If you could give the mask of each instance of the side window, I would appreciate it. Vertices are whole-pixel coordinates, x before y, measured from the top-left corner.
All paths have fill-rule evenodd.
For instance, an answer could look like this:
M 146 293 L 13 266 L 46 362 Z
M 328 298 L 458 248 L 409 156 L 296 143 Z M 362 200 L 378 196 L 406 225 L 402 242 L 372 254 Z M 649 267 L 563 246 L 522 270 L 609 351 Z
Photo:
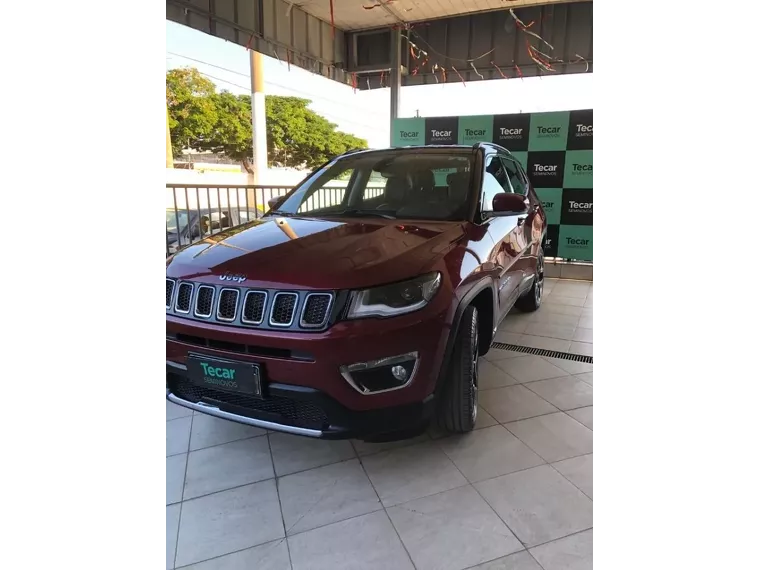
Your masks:
M 512 159 L 508 157 L 501 157 L 501 160 L 504 166 L 506 173 L 514 192 L 522 195 L 526 195 L 527 189 L 525 180 L 518 164 Z
M 500 158 L 496 156 L 491 156 L 487 158 L 486 167 L 486 173 L 491 174 L 500 186 L 502 192 L 514 192 L 510 184 L 508 175 Z
M 486 172 L 483 178 L 482 203 L 481 210 L 483 211 L 493 211 L 493 200 L 496 195 L 504 192 L 504 189 L 493 174 Z

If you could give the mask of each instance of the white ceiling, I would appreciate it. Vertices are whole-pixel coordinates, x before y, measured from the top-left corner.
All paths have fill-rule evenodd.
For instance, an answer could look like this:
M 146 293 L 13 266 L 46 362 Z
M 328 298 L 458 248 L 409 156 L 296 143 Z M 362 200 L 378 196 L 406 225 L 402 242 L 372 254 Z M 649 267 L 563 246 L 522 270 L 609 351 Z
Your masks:
M 389 0 L 333 0 L 334 12 L 334 23 L 337 28 L 347 31 L 375 28 L 404 23 L 448 17 L 486 11 L 570 2 L 574 0 Z M 299 7 L 306 12 L 326 22 L 330 23 L 330 0 L 284 0 Z

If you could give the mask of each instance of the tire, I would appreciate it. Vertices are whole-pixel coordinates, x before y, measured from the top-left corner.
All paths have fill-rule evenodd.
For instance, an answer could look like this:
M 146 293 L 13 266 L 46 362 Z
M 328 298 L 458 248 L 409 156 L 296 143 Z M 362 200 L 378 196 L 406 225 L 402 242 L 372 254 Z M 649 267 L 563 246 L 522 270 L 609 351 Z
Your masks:
M 449 433 L 465 433 L 473 430 L 477 417 L 478 403 L 478 368 L 477 363 L 479 355 L 479 322 L 477 308 L 470 305 L 464 312 L 455 342 L 450 366 L 444 379 L 445 383 L 442 391 L 437 420 L 438 426 Z
M 516 300 L 515 307 L 524 312 L 533 312 L 539 309 L 542 301 L 544 281 L 544 259 L 543 248 L 541 247 L 538 254 L 536 270 L 536 278 L 533 282 L 531 289 L 523 296 Z

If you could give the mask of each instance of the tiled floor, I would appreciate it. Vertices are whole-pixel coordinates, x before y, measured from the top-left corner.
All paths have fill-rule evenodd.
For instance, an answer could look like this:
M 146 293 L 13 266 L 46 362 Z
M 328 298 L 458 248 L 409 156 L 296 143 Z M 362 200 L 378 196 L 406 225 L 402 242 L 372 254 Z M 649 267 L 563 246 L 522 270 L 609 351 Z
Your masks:
M 167 569 L 224 570 L 416 569 L 421 570 L 576 570 L 592 568 L 592 365 L 494 349 L 481 360 L 480 414 L 476 431 L 464 436 L 442 436 L 433 430 L 413 440 L 384 444 L 345 441 L 325 442 L 261 430 L 219 420 L 167 403 Z M 509 315 L 498 331 L 499 342 L 592 355 L 592 282 L 547 280 L 544 304 L 537 313 Z

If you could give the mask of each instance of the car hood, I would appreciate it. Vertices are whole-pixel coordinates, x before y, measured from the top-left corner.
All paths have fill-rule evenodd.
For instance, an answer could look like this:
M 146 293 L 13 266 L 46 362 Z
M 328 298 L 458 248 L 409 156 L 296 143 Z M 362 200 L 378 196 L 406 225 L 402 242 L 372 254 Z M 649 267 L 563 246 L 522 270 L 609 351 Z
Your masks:
M 410 278 L 428 270 L 464 236 L 461 222 L 405 222 L 400 220 L 370 219 L 346 219 L 276 218 L 272 217 L 251 222 L 212 236 L 177 253 L 167 264 L 167 276 L 171 277 L 218 283 L 218 277 L 227 273 L 247 277 L 243 285 L 277 288 L 340 289 L 358 288 Z

